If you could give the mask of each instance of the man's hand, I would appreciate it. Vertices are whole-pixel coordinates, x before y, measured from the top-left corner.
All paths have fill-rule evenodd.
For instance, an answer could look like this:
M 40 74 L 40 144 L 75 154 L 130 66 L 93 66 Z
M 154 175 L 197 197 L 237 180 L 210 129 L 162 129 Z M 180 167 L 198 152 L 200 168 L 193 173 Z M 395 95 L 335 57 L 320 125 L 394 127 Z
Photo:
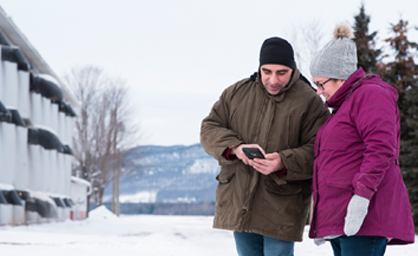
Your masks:
M 268 175 L 276 171 L 278 171 L 284 169 L 285 167 L 280 156 L 277 152 L 269 154 L 265 154 L 265 159 L 262 159 L 256 158 L 252 160 L 248 160 L 250 165 L 256 169 L 256 170 L 265 175 Z
M 236 155 L 236 157 L 243 161 L 246 165 L 248 165 L 250 160 L 249 160 L 245 154 L 242 150 L 242 148 L 247 147 L 251 147 L 260 149 L 261 152 L 265 155 L 266 155 L 263 149 L 257 144 L 240 144 L 238 147 L 234 148 L 231 149 L 231 154 Z

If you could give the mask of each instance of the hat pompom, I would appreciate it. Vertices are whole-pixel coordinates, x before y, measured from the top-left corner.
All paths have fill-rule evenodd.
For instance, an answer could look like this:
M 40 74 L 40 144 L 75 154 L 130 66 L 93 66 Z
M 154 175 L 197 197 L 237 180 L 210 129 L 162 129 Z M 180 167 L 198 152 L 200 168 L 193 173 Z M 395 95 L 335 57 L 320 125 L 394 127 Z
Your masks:
M 354 32 L 349 23 L 343 23 L 337 25 L 334 30 L 334 38 L 338 39 L 345 38 L 354 39 Z

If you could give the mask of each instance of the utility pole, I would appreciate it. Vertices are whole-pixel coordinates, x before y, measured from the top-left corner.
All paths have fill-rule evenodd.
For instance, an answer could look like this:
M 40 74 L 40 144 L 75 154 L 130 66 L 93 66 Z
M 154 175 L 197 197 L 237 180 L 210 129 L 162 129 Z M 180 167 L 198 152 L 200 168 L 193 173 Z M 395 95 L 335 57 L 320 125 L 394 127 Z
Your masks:
M 88 180 L 86 178 L 88 174 L 88 170 L 86 164 L 86 157 L 85 152 L 82 152 L 82 159 L 81 170 L 82 178 Z M 87 197 L 86 217 L 87 218 L 89 217 L 90 205 L 90 194 L 88 194 Z M 91 182 L 91 180 L 89 180 L 87 181 Z
M 120 163 L 119 165 L 120 158 L 120 154 L 119 149 L 115 149 L 117 150 L 114 150 L 115 154 L 116 154 L 113 161 L 113 180 L 112 203 L 112 211 L 115 215 L 119 216 L 119 175 L 120 171 L 119 169 Z

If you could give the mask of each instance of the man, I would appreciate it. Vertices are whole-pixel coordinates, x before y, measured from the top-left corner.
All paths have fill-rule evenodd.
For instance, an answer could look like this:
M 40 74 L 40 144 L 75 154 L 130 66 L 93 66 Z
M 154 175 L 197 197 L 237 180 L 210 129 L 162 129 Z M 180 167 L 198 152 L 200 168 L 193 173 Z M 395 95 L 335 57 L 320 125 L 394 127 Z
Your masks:
M 327 118 L 329 114 L 322 101 L 296 67 L 292 46 L 284 39 L 274 37 L 265 40 L 261 48 L 259 71 L 250 78 L 244 79 L 226 89 L 213 107 L 210 114 L 202 121 L 201 132 L 201 143 L 206 152 L 218 160 L 221 170 L 217 178 L 219 182 L 216 194 L 216 210 L 213 228 L 233 230 L 237 249 L 239 255 L 293 255 L 294 241 L 301 241 L 311 199 L 311 185 L 313 158 L 313 148 L 317 131 Z M 243 152 L 243 147 L 257 147 L 264 155 L 265 159 L 249 159 Z

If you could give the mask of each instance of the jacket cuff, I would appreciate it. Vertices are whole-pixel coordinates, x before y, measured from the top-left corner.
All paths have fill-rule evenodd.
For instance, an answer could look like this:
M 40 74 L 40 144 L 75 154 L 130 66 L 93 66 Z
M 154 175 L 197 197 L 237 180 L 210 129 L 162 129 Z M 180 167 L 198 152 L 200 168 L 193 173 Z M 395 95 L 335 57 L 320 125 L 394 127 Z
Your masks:
M 280 177 L 282 175 L 286 174 L 287 172 L 286 166 L 283 170 L 278 171 L 274 172 Z
M 230 154 L 232 149 L 230 148 L 228 148 L 224 151 L 223 155 L 227 160 L 231 160 L 231 161 L 236 159 L 238 158 L 234 155 L 232 155 Z
M 362 184 L 359 184 L 358 182 L 357 186 L 355 186 L 354 190 L 354 194 L 355 194 L 359 196 L 363 197 L 369 200 L 371 200 L 375 193 L 376 192 L 369 189 Z

